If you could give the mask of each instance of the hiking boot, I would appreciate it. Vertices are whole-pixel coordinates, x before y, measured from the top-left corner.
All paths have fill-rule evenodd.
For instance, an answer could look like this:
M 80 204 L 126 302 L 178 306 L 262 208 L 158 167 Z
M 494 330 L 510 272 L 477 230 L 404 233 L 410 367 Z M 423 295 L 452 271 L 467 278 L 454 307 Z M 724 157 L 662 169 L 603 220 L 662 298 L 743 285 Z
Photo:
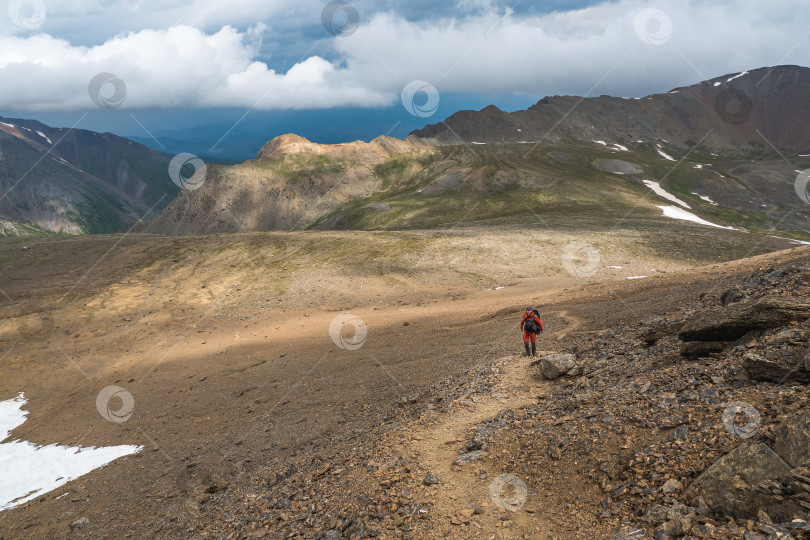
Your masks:
M 529 344 L 528 342 L 524 342 L 525 350 L 525 356 L 530 356 L 530 351 Z
M 531 354 L 532 356 L 536 356 L 536 345 L 537 344 L 533 343 L 531 345 Z

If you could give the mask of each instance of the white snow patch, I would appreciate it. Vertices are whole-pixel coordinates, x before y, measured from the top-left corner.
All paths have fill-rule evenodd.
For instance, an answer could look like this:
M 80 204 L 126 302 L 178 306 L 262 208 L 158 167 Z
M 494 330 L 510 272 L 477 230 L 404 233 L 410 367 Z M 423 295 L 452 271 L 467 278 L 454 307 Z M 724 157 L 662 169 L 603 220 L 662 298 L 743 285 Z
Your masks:
M 744 71 L 726 80 L 726 82 L 730 82 L 736 79 L 748 74 L 749 73 L 748 71 Z
M 6 125 L 7 126 L 11 128 L 15 128 L 16 127 L 12 124 L 9 124 L 4 122 L 0 122 L 0 124 Z
M 798 157 L 810 157 L 810 154 L 799 154 Z
M 609 268 L 614 269 L 623 269 L 623 267 L 621 266 L 609 266 Z
M 607 146 L 607 143 L 605 141 L 599 140 L 595 140 L 592 142 L 605 146 Z
M 622 145 L 615 143 L 613 145 L 616 149 L 627 152 L 628 150 L 629 152 L 628 148 Z
M 672 194 L 663 189 L 658 182 L 655 182 L 647 180 L 643 180 L 644 185 L 651 189 L 659 196 L 677 204 L 687 209 L 692 209 L 689 205 Z
M 472 142 L 472 144 L 477 145 L 485 145 L 488 143 L 480 142 Z
M 658 147 L 657 151 L 661 156 L 668 160 L 672 161 L 676 161 L 674 158 L 664 152 L 659 148 Z
M 719 82 L 715 82 L 714 85 L 716 87 L 721 85 L 723 83 Z
M 111 462 L 121 457 L 139 452 L 143 447 L 126 445 L 100 448 L 88 447 L 70 447 L 54 444 L 46 446 L 38 446 L 30 442 L 17 440 L 3 443 L 10 435 L 11 431 L 25 422 L 28 414 L 23 408 L 27 401 L 21 392 L 16 398 L 0 402 L 0 470 L 4 479 L 0 485 L 0 511 L 12 508 L 38 497 Z
M 701 164 L 695 164 L 694 167 L 696 169 L 702 169 L 703 167 L 703 165 Z
M 521 129 L 517 129 L 518 132 L 522 132 L 522 130 Z
M 663 212 L 664 217 L 680 220 L 688 221 L 707 226 L 729 230 L 737 230 L 732 227 L 727 227 L 715 224 L 702 219 L 695 215 L 680 208 L 673 206 L 658 206 Z
M 797 245 L 810 245 L 810 242 L 793 239 L 781 237 L 773 235 L 767 235 L 770 237 L 788 241 L 792 244 Z
M 36 131 L 36 133 L 46 140 L 49 144 L 52 144 L 52 142 L 45 134 L 40 131 Z
M 643 279 L 649 277 L 647 276 L 631 276 L 633 277 L 628 277 L 625 279 L 630 280 Z
M 715 202 L 708 196 L 701 195 L 695 192 L 690 192 L 694 195 L 697 196 L 701 199 L 715 206 L 720 206 Z

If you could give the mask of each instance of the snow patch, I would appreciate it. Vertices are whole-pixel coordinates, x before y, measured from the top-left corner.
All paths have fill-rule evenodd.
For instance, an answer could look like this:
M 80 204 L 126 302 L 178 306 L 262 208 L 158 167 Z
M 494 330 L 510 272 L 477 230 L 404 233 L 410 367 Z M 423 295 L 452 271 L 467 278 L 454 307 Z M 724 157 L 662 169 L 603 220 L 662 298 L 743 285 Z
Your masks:
M 628 277 L 625 279 L 630 280 L 643 279 L 649 277 L 647 276 L 630 276 L 632 277 Z
M 21 392 L 16 398 L 0 402 L 0 471 L 3 471 L 3 481 L 0 485 L 0 511 L 12 508 L 34 499 L 121 457 L 139 452 L 143 447 L 126 445 L 100 448 L 88 447 L 70 447 L 54 444 L 46 446 L 38 446 L 30 442 L 17 440 L 3 443 L 10 435 L 11 431 L 25 422 L 28 412 L 22 408 L 28 402 Z
M 719 82 L 715 82 L 714 85 L 716 87 L 721 85 L 723 83 Z
M 727 83 L 732 81 L 743 76 L 748 74 L 749 73 L 748 71 L 744 71 L 726 80 Z
M 45 134 L 40 131 L 36 131 L 36 133 L 46 140 L 49 144 L 52 144 L 52 142 Z
M 694 167 L 696 169 L 702 169 L 703 167 L 703 165 L 701 164 L 695 164 Z
M 695 192 L 690 192 L 694 195 L 697 196 L 701 199 L 715 206 L 720 206 L 715 202 L 708 196 L 701 195 Z
M 479 145 L 485 145 L 488 143 L 480 142 L 473 142 L 470 144 Z
M 707 226 L 729 230 L 737 230 L 732 227 L 727 227 L 712 223 L 702 219 L 695 215 L 680 208 L 673 206 L 658 206 L 663 212 L 664 217 L 680 220 L 688 221 Z
M 769 237 L 788 241 L 792 244 L 797 245 L 810 245 L 810 242 L 793 239 L 781 237 L 773 235 L 768 235 Z
M 674 158 L 664 152 L 659 148 L 658 147 L 657 151 L 659 154 L 660 155 L 666 159 L 672 161 L 676 161 Z
M 605 146 L 607 146 L 607 143 L 605 141 L 599 140 L 595 140 L 592 142 Z
M 11 128 L 15 128 L 16 127 L 12 124 L 10 124 L 3 122 L 0 121 L 0 124 L 2 124 Z
M 629 152 L 628 148 L 622 145 L 615 143 L 613 145 L 616 149 L 627 152 L 628 150 Z
M 692 209 L 689 205 L 672 194 L 663 189 L 658 182 L 648 181 L 650 180 L 643 180 L 644 185 L 651 189 L 653 191 L 659 196 L 677 204 L 687 209 Z

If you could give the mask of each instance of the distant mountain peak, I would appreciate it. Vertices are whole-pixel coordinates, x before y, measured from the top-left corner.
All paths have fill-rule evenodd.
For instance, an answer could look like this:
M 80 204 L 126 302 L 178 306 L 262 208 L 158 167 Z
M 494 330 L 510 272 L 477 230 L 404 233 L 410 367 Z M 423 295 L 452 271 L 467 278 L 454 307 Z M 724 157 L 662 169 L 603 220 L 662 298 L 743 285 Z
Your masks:
M 429 125 L 410 134 L 432 144 L 449 145 L 485 142 L 490 144 L 528 142 L 552 142 L 567 139 L 585 141 L 607 138 L 618 142 L 666 140 L 677 147 L 692 147 L 698 140 L 708 147 L 718 149 L 750 149 L 752 143 L 764 143 L 763 136 L 771 145 L 784 149 L 805 149 L 810 147 L 810 132 L 805 127 L 810 124 L 810 68 L 793 65 L 782 65 L 735 72 L 663 93 L 640 98 L 555 96 L 542 98 L 527 110 L 505 113 L 493 105 L 478 111 L 459 111 L 440 123 Z
M 34 120 L 0 118 L 0 192 L 5 193 L 0 203 L 0 236 L 32 233 L 57 232 L 76 234 L 89 233 L 105 233 L 128 230 L 142 219 L 149 219 L 166 204 L 178 190 L 168 175 L 169 156 L 121 137 L 78 129 L 52 128 Z
M 405 141 L 390 137 L 381 136 L 370 142 L 358 141 L 349 143 L 331 144 L 322 144 L 314 143 L 303 137 L 293 134 L 286 134 L 274 138 L 264 145 L 258 154 L 257 159 L 265 159 L 278 156 L 298 154 L 310 154 L 323 155 L 336 158 L 353 159 L 363 161 L 378 161 L 386 158 L 392 154 L 409 152 L 424 144 L 420 141 Z

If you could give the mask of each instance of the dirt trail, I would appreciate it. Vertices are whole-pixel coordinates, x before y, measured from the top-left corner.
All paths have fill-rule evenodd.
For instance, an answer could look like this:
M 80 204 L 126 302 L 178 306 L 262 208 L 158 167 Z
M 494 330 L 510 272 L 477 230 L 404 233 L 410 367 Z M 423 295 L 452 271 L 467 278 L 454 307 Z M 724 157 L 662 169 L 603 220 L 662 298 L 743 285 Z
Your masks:
M 499 489 L 498 479 L 509 472 L 494 470 L 485 460 L 459 465 L 455 460 L 467 451 L 465 447 L 475 429 L 493 420 L 503 411 L 520 409 L 536 403 L 538 395 L 545 395 L 551 392 L 551 384 L 538 378 L 531 364 L 537 358 L 521 356 L 505 356 L 493 362 L 498 370 L 497 380 L 491 392 L 486 395 L 471 391 L 453 404 L 451 412 L 433 421 L 426 421 L 412 426 L 406 454 L 416 456 L 420 466 L 425 472 L 437 476 L 441 483 L 430 487 L 438 513 L 448 526 L 471 523 L 477 530 L 478 537 L 497 538 L 501 532 L 530 538 L 551 538 L 551 533 L 541 509 L 537 508 L 529 492 L 523 498 L 511 481 Z M 547 320 L 558 318 L 570 323 L 558 330 L 548 332 L 541 337 L 539 345 L 554 343 L 582 326 L 583 321 L 563 310 L 549 312 Z M 470 520 L 472 514 L 480 514 L 480 519 Z M 499 502 L 498 496 L 502 497 L 506 504 Z M 444 530 L 446 534 L 452 535 L 452 530 Z M 538 355 L 552 351 L 538 351 Z
M 536 399 L 537 393 L 546 390 L 546 383 L 537 384 L 528 368 L 532 358 L 519 356 L 500 359 L 496 364 L 502 368 L 500 378 L 491 395 L 478 397 L 474 396 L 458 401 L 456 410 L 438 421 L 413 429 L 409 451 L 418 458 L 421 468 L 441 479 L 441 484 L 432 487 L 436 508 L 449 527 L 459 523 L 468 523 L 473 513 L 482 512 L 482 518 L 471 522 L 479 528 L 477 536 L 489 538 L 502 529 L 502 524 L 508 522 L 512 533 L 520 531 L 536 538 L 548 538 L 550 534 L 542 516 L 534 516 L 524 511 L 509 512 L 498 507 L 490 495 L 490 485 L 505 471 L 494 471 L 484 462 L 466 464 L 462 466 L 454 464 L 454 460 L 465 451 L 464 446 L 473 430 L 506 409 L 518 409 L 532 404 Z M 508 499 L 515 496 L 505 490 L 502 495 Z M 530 494 L 527 503 L 532 502 Z

